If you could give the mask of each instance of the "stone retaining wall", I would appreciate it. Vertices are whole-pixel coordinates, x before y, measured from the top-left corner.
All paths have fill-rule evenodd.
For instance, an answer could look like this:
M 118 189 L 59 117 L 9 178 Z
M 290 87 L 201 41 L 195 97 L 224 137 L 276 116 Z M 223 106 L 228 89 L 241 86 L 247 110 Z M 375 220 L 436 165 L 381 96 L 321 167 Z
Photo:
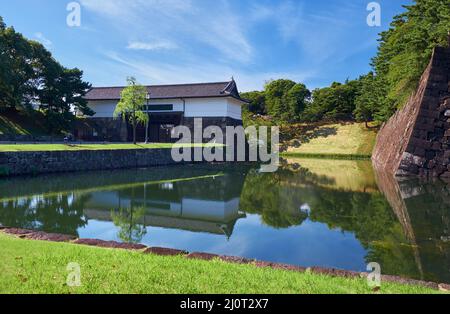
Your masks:
M 171 153 L 171 149 L 132 149 L 128 150 L 102 150 L 68 151 L 23 152 L 4 152 L 0 153 L 0 176 L 32 175 L 46 173 L 85 171 L 134 168 L 170 165 L 178 164 L 172 158 Z
M 437 47 L 434 51 L 431 61 L 423 75 L 416 93 L 403 108 L 396 113 L 382 128 L 378 135 L 373 155 L 373 160 L 375 167 L 395 176 L 450 177 L 450 48 Z

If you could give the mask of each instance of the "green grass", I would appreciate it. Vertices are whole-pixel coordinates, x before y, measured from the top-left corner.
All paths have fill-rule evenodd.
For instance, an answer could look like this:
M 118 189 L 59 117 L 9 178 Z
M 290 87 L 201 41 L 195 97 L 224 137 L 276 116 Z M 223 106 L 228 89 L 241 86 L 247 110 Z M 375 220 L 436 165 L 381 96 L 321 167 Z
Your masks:
M 256 268 L 252 265 L 239 265 L 216 261 L 209 262 L 197 260 L 190 260 L 183 257 L 163 257 L 121 250 L 105 249 L 62 243 L 52 243 L 17 239 L 0 233 L 0 293 L 73 293 L 77 294 L 88 293 L 144 293 L 148 294 L 171 293 L 247 293 L 372 293 L 365 280 L 357 279 L 336 278 L 309 273 L 299 273 L 277 270 Z M 383 283 L 380 293 L 437 293 L 426 288 L 387 283 Z M 68 287 L 65 282 L 69 272 L 65 269 L 69 263 L 78 263 L 81 268 L 81 287 Z
M 298 125 L 299 133 L 297 142 L 301 145 L 295 145 L 295 138 L 290 140 L 288 144 L 289 146 L 285 155 L 290 156 L 339 159 L 339 158 L 354 159 L 367 159 L 371 157 L 376 138 L 376 129 L 367 129 L 363 123 L 341 123 L 343 124 L 311 125 L 304 126 Z
M 137 149 L 170 149 L 173 147 L 200 147 L 214 144 L 183 144 L 161 143 L 152 143 L 150 144 L 79 144 L 68 145 L 64 144 L 0 144 L 0 152 L 22 152 L 45 151 L 74 151 L 97 150 L 114 150 Z
M 0 113 L 0 135 L 32 135 L 37 136 L 48 135 L 45 129 L 45 120 L 42 114 L 36 111 L 32 117 L 26 112 L 22 111 L 8 110 L 10 111 Z

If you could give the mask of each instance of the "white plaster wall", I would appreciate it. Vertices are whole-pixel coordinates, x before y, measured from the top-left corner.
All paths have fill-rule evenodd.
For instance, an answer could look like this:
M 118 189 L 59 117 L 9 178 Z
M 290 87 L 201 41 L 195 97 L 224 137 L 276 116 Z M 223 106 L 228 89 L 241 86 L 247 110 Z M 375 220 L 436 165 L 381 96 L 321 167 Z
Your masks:
M 90 101 L 89 100 L 88 105 L 95 113 L 96 114 L 92 117 L 99 118 L 112 118 L 113 116 L 114 111 L 118 102 L 119 101 L 113 101 L 109 100 L 111 101 Z
M 242 107 L 243 103 L 233 98 L 229 98 L 228 101 L 227 112 L 227 116 L 237 120 L 242 120 Z
M 150 100 L 150 104 L 159 105 L 174 105 L 174 112 L 183 112 L 185 109 L 185 117 L 230 117 L 242 121 L 241 110 L 242 103 L 239 101 L 232 98 L 196 98 L 194 99 L 185 99 L 185 107 L 182 99 L 155 100 Z M 117 105 L 118 101 L 113 101 L 89 101 L 88 105 L 95 113 L 94 118 L 112 118 L 115 109 Z M 160 111 L 164 113 L 168 111 Z
M 197 98 L 195 99 L 186 99 L 186 106 L 185 117 L 227 117 L 227 98 Z

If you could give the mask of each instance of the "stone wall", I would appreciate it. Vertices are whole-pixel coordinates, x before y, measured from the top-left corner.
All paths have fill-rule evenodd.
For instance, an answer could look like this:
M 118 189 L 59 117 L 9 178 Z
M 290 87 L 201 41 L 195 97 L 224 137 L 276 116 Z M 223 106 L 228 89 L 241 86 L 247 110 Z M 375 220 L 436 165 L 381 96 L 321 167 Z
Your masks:
M 125 142 L 127 141 L 128 137 L 127 123 L 121 119 L 105 118 L 88 118 L 84 119 L 79 119 L 76 124 L 73 132 L 76 140 L 91 141 Z
M 134 168 L 168 165 L 178 164 L 172 158 L 171 153 L 171 149 L 132 149 L 128 150 L 114 150 L 70 151 L 30 152 L 4 152 L 0 153 L 0 176 L 31 175 L 46 173 L 85 171 Z
M 375 167 L 392 175 L 400 176 L 443 177 L 450 177 L 450 48 L 437 47 L 434 51 L 431 61 L 423 75 L 416 93 L 401 110 L 396 113 L 382 128 L 378 135 L 372 159 Z

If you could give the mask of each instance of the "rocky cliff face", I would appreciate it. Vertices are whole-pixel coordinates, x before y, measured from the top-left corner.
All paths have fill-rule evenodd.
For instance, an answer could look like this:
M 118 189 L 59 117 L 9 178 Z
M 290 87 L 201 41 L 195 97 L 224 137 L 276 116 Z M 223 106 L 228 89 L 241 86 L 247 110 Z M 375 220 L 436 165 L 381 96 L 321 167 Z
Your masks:
M 450 177 L 450 48 L 437 47 L 434 51 L 431 61 L 423 75 L 416 93 L 403 108 L 396 113 L 382 128 L 378 136 L 372 159 L 375 167 L 383 171 L 396 176 Z

